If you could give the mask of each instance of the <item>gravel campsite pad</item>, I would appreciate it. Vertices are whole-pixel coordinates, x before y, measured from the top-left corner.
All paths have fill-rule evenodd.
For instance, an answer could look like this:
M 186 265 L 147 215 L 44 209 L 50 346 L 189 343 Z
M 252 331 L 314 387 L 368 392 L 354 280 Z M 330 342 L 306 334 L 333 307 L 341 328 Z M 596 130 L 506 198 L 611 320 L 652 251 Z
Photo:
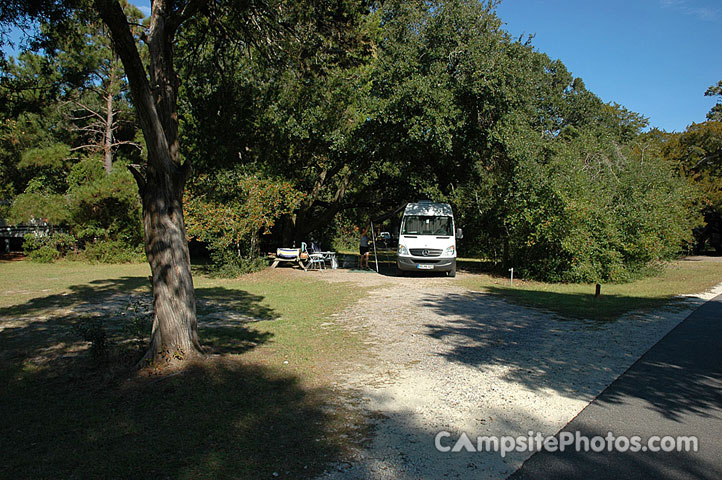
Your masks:
M 439 452 L 435 446 L 435 435 L 442 430 L 450 433 L 441 443 L 451 447 L 463 432 L 476 444 L 476 436 L 528 436 L 530 431 L 553 436 L 645 352 L 705 300 L 722 291 L 720 287 L 703 295 L 686 297 L 682 306 L 645 314 L 630 314 L 612 323 L 565 319 L 556 315 L 507 303 L 498 296 L 470 291 L 448 278 L 397 278 L 337 271 L 324 275 L 328 281 L 355 281 L 372 289 L 369 295 L 333 318 L 333 322 L 363 334 L 367 340 L 370 354 L 364 358 L 351 359 L 336 388 L 361 400 L 368 419 L 375 424 L 375 434 L 353 457 L 332 467 L 323 478 L 346 479 L 504 478 L 514 472 L 532 453 L 509 453 L 503 458 L 496 452 Z

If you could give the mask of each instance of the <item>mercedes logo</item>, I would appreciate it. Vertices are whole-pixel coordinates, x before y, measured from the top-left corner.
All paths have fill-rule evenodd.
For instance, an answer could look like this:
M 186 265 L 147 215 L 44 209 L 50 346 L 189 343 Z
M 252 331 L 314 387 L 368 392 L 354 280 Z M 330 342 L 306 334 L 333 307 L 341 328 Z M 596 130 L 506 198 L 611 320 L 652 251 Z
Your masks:
M 427 256 L 429 255 L 429 251 L 427 250 L 423 250 L 422 253 L 422 255 L 426 257 Z

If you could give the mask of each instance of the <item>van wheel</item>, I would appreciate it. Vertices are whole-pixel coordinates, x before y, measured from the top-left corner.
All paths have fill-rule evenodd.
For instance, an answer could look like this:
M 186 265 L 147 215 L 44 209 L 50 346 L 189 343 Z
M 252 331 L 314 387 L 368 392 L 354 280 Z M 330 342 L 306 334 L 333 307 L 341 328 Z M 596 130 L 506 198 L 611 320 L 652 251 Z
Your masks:
M 456 277 L 456 266 L 454 263 L 451 270 L 447 272 L 447 276 L 452 278 Z

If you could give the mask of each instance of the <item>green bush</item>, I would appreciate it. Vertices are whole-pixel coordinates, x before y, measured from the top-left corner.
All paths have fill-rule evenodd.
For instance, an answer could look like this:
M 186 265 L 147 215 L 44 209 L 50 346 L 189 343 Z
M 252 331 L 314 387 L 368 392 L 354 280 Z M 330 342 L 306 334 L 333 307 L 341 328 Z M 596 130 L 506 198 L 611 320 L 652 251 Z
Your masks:
M 260 257 L 251 258 L 238 256 L 238 254 L 229 250 L 228 249 L 211 251 L 211 258 L 212 262 L 210 274 L 215 277 L 224 278 L 234 278 L 244 274 L 260 271 L 268 267 L 268 259 Z
M 71 229 L 79 240 L 87 244 L 102 241 L 116 241 L 133 246 L 142 244 L 143 238 L 141 216 L 141 207 L 136 184 L 131 175 L 123 165 L 121 161 L 117 161 L 110 174 L 106 173 L 98 159 L 90 158 L 80 162 L 73 167 L 68 176 L 69 189 L 67 194 L 71 215 L 70 221 Z
M 509 129 L 508 166 L 496 176 L 485 174 L 459 190 L 455 199 L 459 222 L 466 230 L 465 246 L 473 242 L 490 258 L 504 261 L 522 277 L 554 282 L 626 282 L 655 272 L 666 262 L 686 251 L 692 239 L 692 230 L 700 222 L 695 205 L 696 195 L 677 167 L 651 149 L 641 150 L 634 145 L 621 145 L 603 136 L 579 131 L 575 135 L 544 139 L 519 129 Z
M 510 202 L 513 207 L 505 219 L 509 233 L 510 257 L 513 266 L 524 276 L 550 281 L 577 282 L 626 282 L 654 271 L 663 263 L 677 256 L 692 239 L 691 232 L 697 221 L 693 208 L 694 196 L 686 181 L 678 176 L 673 166 L 662 159 L 648 156 L 643 161 L 629 154 L 628 150 L 597 147 L 588 143 L 568 145 L 547 161 L 521 160 L 514 177 L 514 193 Z
M 52 247 L 47 245 L 44 245 L 37 249 L 31 251 L 27 254 L 29 259 L 36 262 L 41 263 L 53 263 L 61 257 L 60 253 Z
M 135 263 L 142 262 L 146 260 L 144 251 L 142 246 L 132 246 L 117 240 L 99 240 L 97 242 L 86 244 L 83 254 L 86 259 L 92 263 L 105 263 L 109 264 L 118 263 Z
M 72 251 L 75 251 L 77 247 L 77 241 L 72 235 L 61 232 L 56 232 L 48 235 L 44 235 L 28 234 L 24 236 L 23 249 L 29 259 L 42 263 L 52 263 Z
M 354 222 L 345 216 L 337 215 L 336 220 L 336 230 L 331 245 L 332 249 L 336 251 L 356 251 L 358 247 L 360 235 L 359 228 Z

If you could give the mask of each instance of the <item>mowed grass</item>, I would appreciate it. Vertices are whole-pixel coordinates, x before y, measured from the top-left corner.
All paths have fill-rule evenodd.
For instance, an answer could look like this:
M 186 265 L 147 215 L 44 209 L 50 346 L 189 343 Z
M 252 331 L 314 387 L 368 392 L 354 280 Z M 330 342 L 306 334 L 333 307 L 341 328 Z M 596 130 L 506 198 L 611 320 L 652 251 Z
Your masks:
M 553 284 L 531 281 L 515 278 L 513 287 L 508 278 L 494 277 L 487 275 L 477 275 L 469 276 L 462 280 L 462 284 L 468 288 L 500 295 L 513 302 L 527 306 L 548 310 L 569 318 L 579 318 L 606 321 L 612 321 L 631 311 L 654 309 L 666 306 L 674 306 L 680 295 L 701 293 L 709 290 L 722 282 L 722 260 L 715 258 L 694 257 L 670 263 L 659 275 L 624 284 L 602 284 L 601 295 L 595 299 L 595 284 Z
M 286 270 L 268 271 L 231 281 L 194 276 L 200 317 L 212 313 L 213 322 L 200 321 L 200 341 L 208 348 L 208 358 L 173 373 L 151 370 L 137 373 L 132 366 L 141 352 L 123 337 L 122 318 L 108 314 L 106 319 L 113 340 L 109 362 L 98 365 L 91 361 L 86 346 L 71 329 L 81 318 L 67 309 L 89 303 L 107 304 L 120 296 L 150 292 L 147 265 L 93 265 L 71 262 L 43 265 L 26 262 L 0 263 L 0 432 L 0 448 L 4 452 L 3 478 L 307 478 L 321 473 L 328 462 L 343 458 L 350 444 L 366 437 L 364 422 L 333 389 L 328 379 L 336 366 L 360 351 L 361 339 L 331 324 L 329 318 L 365 293 L 355 285 L 323 282 L 316 273 L 299 274 Z M 223 312 L 243 315 L 246 319 L 224 318 Z

